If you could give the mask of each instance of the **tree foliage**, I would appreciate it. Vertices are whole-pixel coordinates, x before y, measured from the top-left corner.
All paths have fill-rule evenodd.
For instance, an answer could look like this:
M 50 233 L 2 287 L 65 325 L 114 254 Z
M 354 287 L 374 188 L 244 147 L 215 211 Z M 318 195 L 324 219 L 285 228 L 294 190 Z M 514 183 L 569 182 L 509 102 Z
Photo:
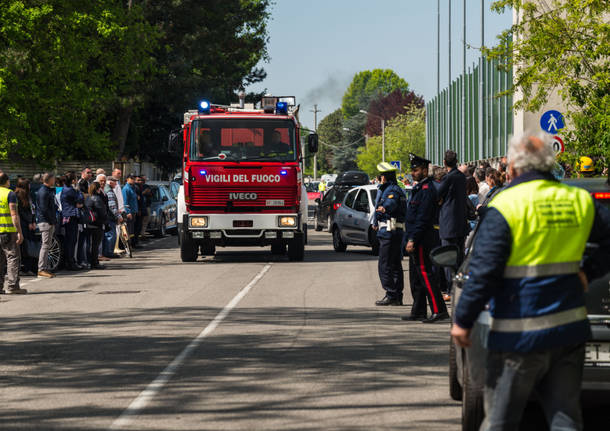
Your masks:
M 124 87 L 142 84 L 153 72 L 154 61 L 149 54 L 156 42 L 156 30 L 143 20 L 143 10 L 135 5 L 128 11 L 123 2 L 108 0 L 85 2 L 73 0 L 51 0 L 31 2 L 5 0 L 0 8 L 0 154 L 3 158 L 20 159 L 34 159 L 44 164 L 50 164 L 57 159 L 109 157 L 111 153 L 108 122 L 118 96 Z
M 153 2 L 141 0 L 100 0 L 87 2 L 72 0 L 0 0 L 0 158 L 33 159 L 51 165 L 55 159 L 110 158 L 118 155 L 137 156 L 163 164 L 169 169 L 180 161 L 170 158 L 166 148 L 168 133 L 180 126 L 183 112 L 196 106 L 198 100 L 206 97 L 221 105 L 235 100 L 235 90 L 264 78 L 266 73 L 256 65 L 267 57 L 269 0 L 160 0 Z
M 334 151 L 340 145 L 343 138 L 343 117 L 341 109 L 337 109 L 322 119 L 318 126 L 318 131 L 320 142 L 320 148 L 321 150 L 318 158 L 320 162 L 324 161 L 324 164 L 321 164 L 321 168 L 328 170 L 333 166 Z
M 368 116 L 365 132 L 368 136 L 378 136 L 382 133 L 380 120 L 374 116 L 383 118 L 387 121 L 399 114 L 403 114 L 410 110 L 412 107 L 423 108 L 425 105 L 423 97 L 417 95 L 412 91 L 407 92 L 397 89 L 386 96 L 372 100 L 367 111 L 372 115 Z
M 409 153 L 414 153 L 423 156 L 425 149 L 426 128 L 425 123 L 425 109 L 422 107 L 410 107 L 406 113 L 399 114 L 389 121 L 386 127 L 385 134 L 385 157 L 386 161 L 395 160 L 400 160 L 406 167 L 409 160 Z M 377 174 L 376 166 L 382 159 L 382 140 L 381 136 L 377 136 L 369 138 L 366 146 L 359 148 L 357 156 L 357 167 L 372 176 Z
M 169 131 L 179 126 L 185 111 L 196 107 L 199 100 L 206 98 L 218 104 L 228 104 L 237 100 L 235 93 L 242 87 L 260 81 L 267 75 L 264 70 L 255 66 L 267 57 L 266 47 L 268 42 L 267 23 L 269 16 L 269 0 L 183 0 L 179 2 L 172 0 L 150 1 L 146 12 L 147 20 L 163 30 L 159 48 L 155 53 L 155 58 L 162 67 L 161 72 L 152 79 L 144 95 L 144 104 L 136 114 L 136 127 L 131 130 L 126 149 L 127 153 L 144 153 L 157 162 L 165 159 L 164 147 Z
M 357 114 L 361 109 L 366 111 L 372 99 L 383 97 L 397 89 L 405 92 L 409 91 L 409 85 L 405 80 L 401 78 L 393 71 L 389 69 L 375 69 L 371 71 L 368 70 L 357 73 L 350 84 L 343 97 L 342 104 L 342 110 L 344 117 L 348 118 Z
M 489 56 L 504 59 L 505 67 L 514 67 L 514 86 L 511 91 L 521 90 L 523 96 L 514 106 L 530 111 L 536 111 L 547 101 L 550 94 L 557 90 L 567 106 L 568 129 L 567 136 L 568 140 L 567 151 L 572 152 L 572 159 L 579 155 L 610 156 L 610 39 L 609 2 L 605 0 L 551 0 L 547 2 L 533 2 L 529 0 L 499 0 L 492 5 L 495 10 L 500 11 L 507 7 L 515 8 L 521 15 L 520 21 L 500 36 L 501 42 L 496 48 L 486 51 Z

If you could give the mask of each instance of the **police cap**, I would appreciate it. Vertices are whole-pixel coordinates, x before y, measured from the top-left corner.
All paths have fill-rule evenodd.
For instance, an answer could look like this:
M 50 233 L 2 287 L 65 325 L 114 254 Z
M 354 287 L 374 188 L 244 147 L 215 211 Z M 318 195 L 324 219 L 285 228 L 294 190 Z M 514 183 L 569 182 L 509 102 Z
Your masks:
M 412 153 L 409 154 L 411 169 L 415 169 L 421 167 L 428 167 L 428 165 L 432 162 L 424 158 L 418 156 Z
M 387 162 L 382 162 L 377 165 L 377 168 L 380 173 L 393 172 L 397 171 L 397 168 L 391 164 Z

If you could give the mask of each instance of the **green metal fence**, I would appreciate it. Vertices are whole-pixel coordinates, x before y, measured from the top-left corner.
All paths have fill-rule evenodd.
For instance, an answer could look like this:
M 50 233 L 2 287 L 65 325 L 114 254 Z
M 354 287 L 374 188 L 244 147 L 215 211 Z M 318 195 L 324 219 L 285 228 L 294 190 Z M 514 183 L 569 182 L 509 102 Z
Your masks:
M 465 75 L 461 75 L 426 105 L 427 115 L 426 155 L 433 163 L 441 165 L 444 153 L 448 148 L 457 151 L 460 162 L 467 162 L 505 156 L 509 138 L 513 132 L 512 96 L 498 96 L 498 94 L 508 89 L 512 81 L 512 71 L 505 72 L 498 69 L 498 60 L 489 61 L 481 56 L 478 63 L 472 66 Z

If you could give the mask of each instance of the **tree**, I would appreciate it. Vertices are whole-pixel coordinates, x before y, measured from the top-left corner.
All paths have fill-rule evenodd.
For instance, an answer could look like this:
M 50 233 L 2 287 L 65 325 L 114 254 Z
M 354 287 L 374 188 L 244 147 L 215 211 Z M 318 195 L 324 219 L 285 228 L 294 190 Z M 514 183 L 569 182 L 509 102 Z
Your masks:
M 331 167 L 334 154 L 334 148 L 340 145 L 343 137 L 343 116 L 340 108 L 330 114 L 324 117 L 320 122 L 318 126 L 318 132 L 320 143 L 320 150 L 318 154 L 318 160 L 323 159 L 325 162 L 325 166 L 327 169 Z
M 413 107 L 419 108 L 423 108 L 425 105 L 423 97 L 416 95 L 413 91 L 405 92 L 399 89 L 396 89 L 386 96 L 372 100 L 367 111 L 374 115 L 369 115 L 366 123 L 365 132 L 367 136 L 378 136 L 382 133 L 380 120 L 374 116 L 383 118 L 387 121 L 395 117 L 396 115 L 405 113 Z
M 108 120 L 121 89 L 146 80 L 152 74 L 153 62 L 149 52 L 156 43 L 156 30 L 144 21 L 142 9 L 136 6 L 127 11 L 122 1 L 106 0 L 87 2 L 72 0 L 47 0 L 35 2 L 3 1 L 0 11 L 0 126 L 0 156 L 15 161 L 22 159 L 35 159 L 41 164 L 51 166 L 57 159 L 112 157 Z M 127 64 L 139 67 L 126 68 Z
M 203 2 L 199 0 L 160 0 L 148 3 L 146 14 L 148 21 L 162 29 L 163 33 L 159 46 L 154 55 L 162 72 L 151 81 L 145 92 L 143 105 L 137 109 L 126 147 L 126 153 L 145 155 L 155 161 L 166 160 L 167 154 L 164 150 L 169 132 L 180 125 L 185 111 L 196 107 L 199 100 L 208 99 L 217 104 L 228 104 L 237 100 L 236 93 L 240 88 L 262 80 L 266 75 L 265 71 L 256 65 L 267 58 L 269 0 L 210 0 Z
M 502 12 L 507 6 L 516 9 L 521 15 L 520 22 L 500 35 L 501 42 L 498 47 L 486 50 L 488 57 L 504 59 L 504 68 L 514 68 L 514 85 L 509 92 L 522 91 L 522 98 L 516 101 L 515 106 L 530 111 L 536 111 L 547 101 L 550 94 L 557 89 L 567 106 L 566 116 L 569 122 L 567 154 L 567 159 L 576 159 L 579 155 L 602 156 L 608 159 L 610 152 L 610 25 L 608 19 L 608 0 L 550 0 L 550 8 L 546 2 L 533 2 L 526 0 L 503 0 L 494 2 L 492 9 Z
M 357 73 L 354 77 L 343 97 L 342 106 L 342 110 L 344 117 L 348 118 L 357 114 L 361 109 L 366 110 L 372 99 L 385 96 L 395 90 L 409 91 L 409 85 L 405 80 L 401 78 L 393 71 L 389 69 L 375 69 L 371 71 L 368 70 Z
M 421 107 L 410 107 L 405 114 L 399 114 L 389 121 L 386 127 L 385 143 L 386 153 L 385 160 L 400 160 L 405 167 L 409 160 L 409 153 L 414 153 L 419 155 L 423 155 L 425 151 L 426 128 L 425 121 L 425 108 Z M 382 139 L 379 135 L 369 139 L 366 146 L 359 149 L 357 156 L 357 167 L 372 176 L 377 174 L 376 166 L 382 159 Z
M 349 118 L 344 118 L 343 123 L 343 135 L 341 143 L 334 151 L 333 166 L 336 171 L 345 171 L 357 168 L 356 157 L 360 146 L 364 145 L 365 140 L 364 131 L 364 127 L 366 120 L 366 114 L 359 113 Z

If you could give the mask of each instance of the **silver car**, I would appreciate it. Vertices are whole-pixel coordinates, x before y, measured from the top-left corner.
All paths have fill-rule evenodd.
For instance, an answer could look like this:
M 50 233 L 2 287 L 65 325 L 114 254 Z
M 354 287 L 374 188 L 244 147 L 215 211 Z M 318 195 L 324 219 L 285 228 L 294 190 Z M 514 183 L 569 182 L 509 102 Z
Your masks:
M 340 207 L 336 210 L 331 229 L 333 237 L 333 246 L 336 252 L 344 252 L 348 245 L 358 245 L 371 247 L 373 255 L 378 255 L 379 251 L 379 244 L 376 236 L 376 232 L 372 229 L 371 222 L 375 210 L 374 206 L 376 199 L 378 190 L 375 185 L 356 186 L 345 195 Z

